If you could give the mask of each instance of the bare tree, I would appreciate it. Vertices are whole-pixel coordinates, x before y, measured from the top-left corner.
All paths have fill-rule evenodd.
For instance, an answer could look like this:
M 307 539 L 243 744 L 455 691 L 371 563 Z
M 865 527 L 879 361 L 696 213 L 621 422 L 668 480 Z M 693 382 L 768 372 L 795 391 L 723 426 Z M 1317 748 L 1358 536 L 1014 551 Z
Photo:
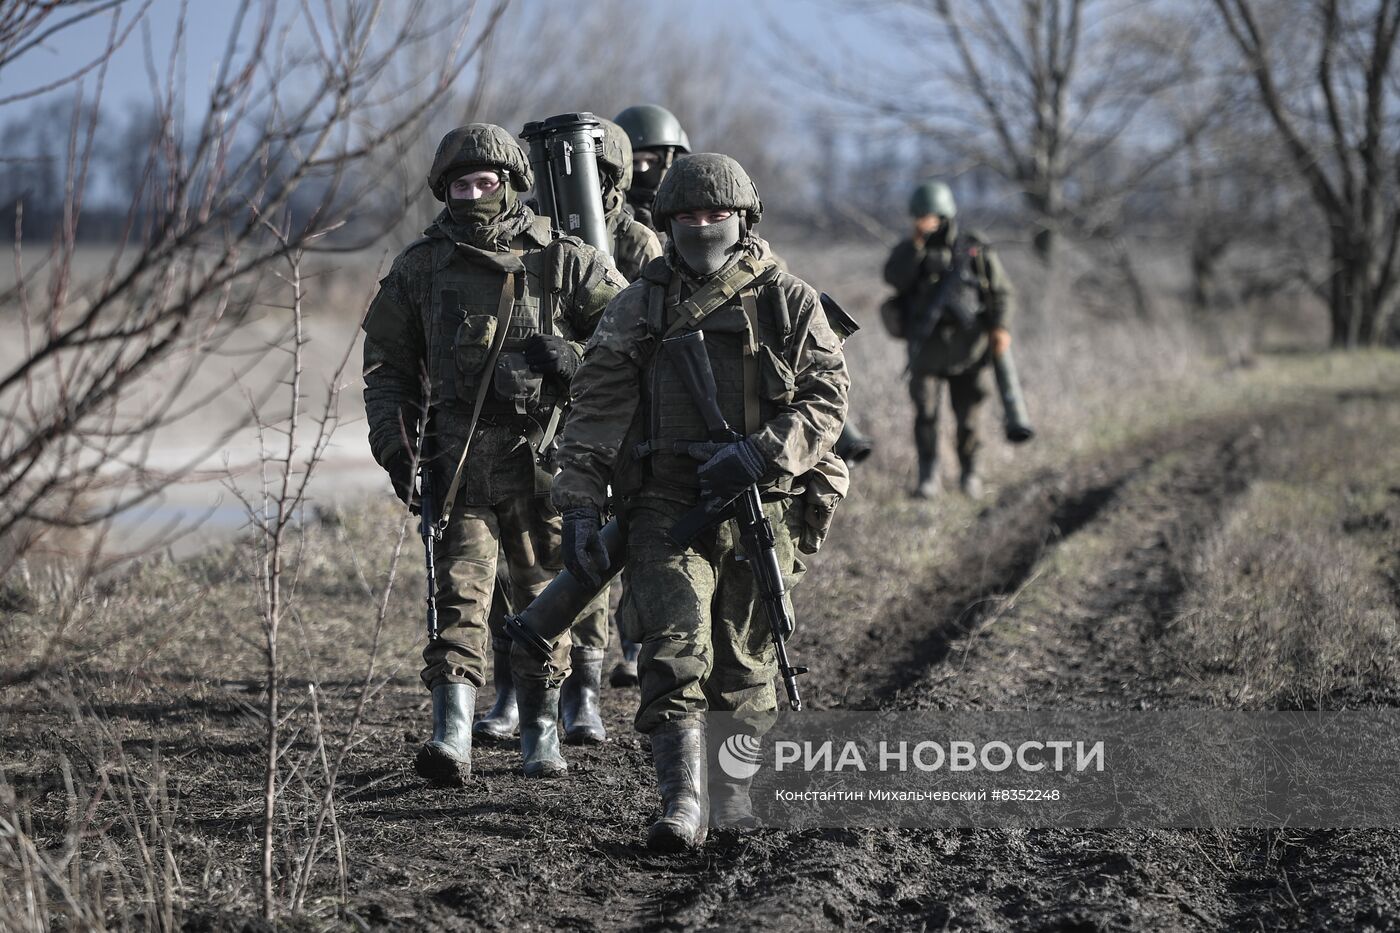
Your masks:
M 324 237 L 347 224 L 381 183 L 370 169 L 418 135 L 453 85 L 489 42 L 507 0 L 440 5 L 423 0 L 332 0 L 323 4 L 239 0 L 207 100 L 191 107 L 179 67 L 188 23 L 183 7 L 175 26 L 174 48 L 163 72 L 150 62 L 155 131 L 121 236 L 102 274 L 84 279 L 76 263 L 79 227 L 98 139 L 104 83 L 114 55 L 148 5 L 118 2 L 61 4 L 33 1 L 8 5 L 0 21 L 0 67 L 13 68 L 38 42 L 61 42 L 64 29 L 95 14 L 110 18 L 107 41 L 89 70 L 83 65 L 69 80 L 77 100 L 61 158 L 62 222 L 46 250 L 27 250 L 22 237 L 23 199 L 15 208 L 14 286 L 0 298 L 20 352 L 0 365 L 0 541 L 37 528 L 7 550 L 11 560 L 47 528 L 89 526 L 151 497 L 184 472 L 184 468 L 151 469 L 147 460 L 155 430 L 199 410 L 204 399 L 192 397 L 192 377 L 253 305 L 257 283 L 269 268 L 307 249 L 347 248 Z M 286 218 L 285 237 L 271 236 L 263 218 Z M 432 57 L 416 54 L 430 40 L 440 43 Z
M 1179 153 L 1183 139 L 1149 132 L 1153 103 L 1162 92 L 1190 79 L 1189 53 L 1196 29 L 1195 20 L 1153 0 L 991 0 L 975 4 L 955 4 L 946 0 L 906 0 L 887 9 L 871 10 L 890 25 L 890 64 L 855 79 L 836 72 L 825 62 L 806 59 L 808 73 L 820 76 L 835 98 L 895 121 L 940 146 L 956 168 L 989 167 L 1018 191 L 1035 224 L 1034 247 L 1041 260 L 1051 262 L 1056 236 L 1064 230 L 1091 236 L 1111 231 L 1125 196 Z M 863 11 L 870 6 L 860 0 L 851 5 Z
M 1400 112 L 1396 111 L 1400 77 L 1395 55 L 1400 26 L 1400 0 L 1310 0 L 1287 10 L 1270 10 L 1277 21 L 1266 21 L 1251 0 L 1213 0 L 1219 15 L 1250 73 L 1258 99 L 1295 168 L 1304 179 L 1326 227 L 1331 250 L 1324 295 L 1330 309 L 1332 346 L 1353 347 L 1395 339 L 1390 323 L 1400 295 Z M 1280 28 L 1301 21 L 1305 28 L 1289 33 Z M 1311 64 L 1311 74 L 1296 67 L 1303 61 Z M 1291 42 L 1279 41 L 1275 27 Z M 1311 15 L 1295 16 L 1298 6 Z

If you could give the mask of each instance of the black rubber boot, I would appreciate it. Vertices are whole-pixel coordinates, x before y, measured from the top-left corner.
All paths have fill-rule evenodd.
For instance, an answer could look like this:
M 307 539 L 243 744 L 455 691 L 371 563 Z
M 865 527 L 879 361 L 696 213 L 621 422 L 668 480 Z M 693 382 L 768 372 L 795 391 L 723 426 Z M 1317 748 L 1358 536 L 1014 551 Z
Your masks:
M 614 667 L 610 673 L 609 682 L 612 687 L 624 687 L 637 686 L 639 682 L 637 663 L 641 647 L 640 643 L 631 642 L 623 639 L 621 643 L 622 651 L 622 658 Z
M 679 852 L 700 846 L 705 841 L 708 825 L 707 759 L 704 723 L 699 720 L 678 720 L 664 723 L 650 733 L 650 737 L 663 811 L 660 819 L 649 828 L 647 841 L 648 847 L 660 852 Z
M 599 709 L 602 666 L 606 649 L 575 646 L 571 650 L 571 672 L 560 690 L 560 710 L 565 732 L 564 741 L 572 745 L 594 745 L 606 741 L 606 733 Z
M 455 683 L 442 683 L 432 688 L 432 709 L 433 731 L 432 738 L 419 749 L 415 761 L 415 769 L 418 775 L 436 786 L 461 786 L 470 778 L 472 737 L 470 723 L 475 704 L 477 688 L 471 684 Z
M 559 706 L 559 687 L 548 687 L 544 681 L 520 681 L 517 685 L 517 701 L 520 717 L 520 744 L 522 753 L 524 776 L 532 778 L 555 777 L 567 772 L 567 765 L 562 755 L 556 717 Z
M 491 709 L 480 716 L 472 726 L 472 733 L 478 741 L 484 744 L 501 744 L 514 742 L 519 720 L 515 686 L 511 671 L 510 644 L 508 639 L 503 644 L 492 638 L 495 700 Z

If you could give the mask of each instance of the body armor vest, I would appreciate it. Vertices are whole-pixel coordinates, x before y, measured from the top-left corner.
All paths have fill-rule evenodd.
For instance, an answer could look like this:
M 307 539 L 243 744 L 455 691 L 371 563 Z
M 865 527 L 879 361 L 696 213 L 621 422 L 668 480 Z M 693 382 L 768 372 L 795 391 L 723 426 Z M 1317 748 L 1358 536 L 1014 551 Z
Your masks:
M 447 239 L 434 240 L 434 262 L 429 321 L 425 322 L 430 350 L 430 375 L 434 403 L 470 410 L 483 381 L 491 383 L 483 408 L 483 416 L 537 416 L 562 401 L 562 394 L 553 382 L 529 370 L 522 351 L 527 340 L 538 333 L 553 333 L 554 297 L 549 288 L 549 265 L 555 247 L 516 252 L 526 271 L 514 275 L 513 309 L 508 333 L 492 372 L 484 372 L 496 330 L 502 290 L 508 277 L 504 271 L 467 258 Z
M 739 295 L 706 316 L 696 329 L 705 333 L 705 344 L 715 378 L 718 406 L 731 428 L 743 434 L 751 433 L 776 414 L 778 406 L 792 399 L 793 377 L 783 351 L 787 336 L 786 315 L 775 312 L 770 297 L 776 290 L 762 287 L 752 300 L 756 306 L 760 332 L 754 336 L 761 362 L 745 378 L 746 354 L 750 345 L 750 321 Z M 674 451 L 675 442 L 696 442 L 710 440 L 702 418 L 684 382 L 660 346 L 660 337 L 676 318 L 674 289 L 652 284 L 648 330 L 658 339 L 643 381 L 648 442 L 651 451 L 647 468 L 653 478 L 674 486 L 697 488 L 697 460 Z M 757 424 L 746 423 L 746 410 L 757 413 Z

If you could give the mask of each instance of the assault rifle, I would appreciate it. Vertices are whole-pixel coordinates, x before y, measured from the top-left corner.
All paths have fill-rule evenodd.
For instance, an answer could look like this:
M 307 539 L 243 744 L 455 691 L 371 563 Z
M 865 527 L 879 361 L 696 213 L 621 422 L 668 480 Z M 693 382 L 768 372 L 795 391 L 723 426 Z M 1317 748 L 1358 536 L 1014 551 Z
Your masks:
M 737 524 L 746 559 L 757 583 L 759 598 L 769 623 L 780 672 L 791 710 L 801 711 L 802 703 L 796 677 L 809 671 L 806 667 L 794 667 L 789 661 L 785 639 L 795 626 L 785 598 L 785 585 L 775 549 L 775 534 L 771 523 L 763 512 L 760 491 L 756 484 L 748 486 L 733 502 L 705 500 L 678 522 L 669 533 L 675 544 L 686 548 L 702 531 L 731 516 Z M 730 443 L 743 439 L 726 421 L 718 405 L 715 378 L 704 340 L 704 332 L 696 330 L 664 339 L 662 345 L 700 412 L 712 443 Z

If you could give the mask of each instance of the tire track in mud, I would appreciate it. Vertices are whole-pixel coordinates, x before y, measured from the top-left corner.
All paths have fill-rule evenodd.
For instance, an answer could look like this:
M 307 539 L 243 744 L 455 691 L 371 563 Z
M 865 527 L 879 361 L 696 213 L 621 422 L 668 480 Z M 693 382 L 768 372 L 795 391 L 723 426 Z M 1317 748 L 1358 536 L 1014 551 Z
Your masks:
M 1153 674 L 1152 654 L 1188 587 L 1182 567 L 1258 473 L 1260 443 L 1283 424 L 1327 415 L 1324 408 L 1307 405 L 1201 421 L 1160 434 L 1128 453 L 1112 455 L 1082 469 L 1038 474 L 1001 495 L 962 537 L 967 553 L 936 571 L 862 640 L 894 647 L 884 664 L 865 667 L 864 694 L 843 704 L 850 708 L 1152 708 L 1162 705 L 1193 705 L 1189 695 L 1173 695 Z M 828 831 L 721 838 L 713 845 L 724 866 L 698 889 L 673 892 L 663 913 L 641 920 L 632 929 L 716 929 L 732 927 L 787 929 L 855 925 L 884 929 L 1229 929 L 1252 924 L 1260 896 L 1209 863 L 1198 834 L 1160 831 Z M 1055 552 L 1110 526 L 1137 542 L 1087 579 L 1061 581 L 1076 588 L 1074 618 L 1036 626 L 1030 640 L 1019 640 L 1013 657 L 979 644 L 978 629 L 1015 609 L 1016 594 L 1039 583 L 1035 577 Z M 861 670 L 848 655 L 832 669 Z M 963 655 L 957 670 L 949 670 L 955 650 Z

